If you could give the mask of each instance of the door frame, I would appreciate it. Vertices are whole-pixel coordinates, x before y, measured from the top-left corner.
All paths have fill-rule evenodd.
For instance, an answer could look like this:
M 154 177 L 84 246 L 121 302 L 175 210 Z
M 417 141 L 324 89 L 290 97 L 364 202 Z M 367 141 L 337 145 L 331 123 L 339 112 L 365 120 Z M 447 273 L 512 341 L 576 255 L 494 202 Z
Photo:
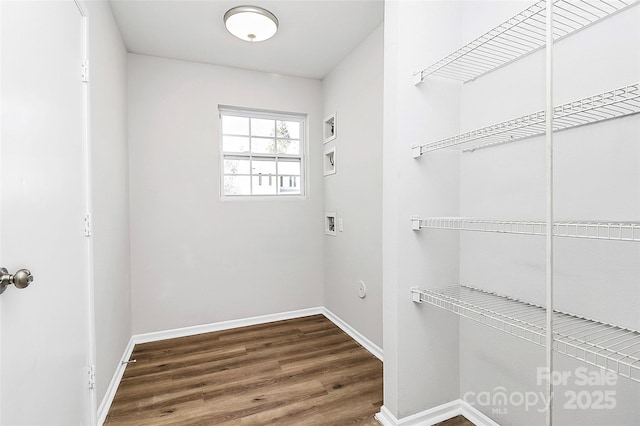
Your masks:
M 2 55 L 0 51 L 0 154 L 2 150 L 2 127 L 1 110 L 2 88 Z M 0 373 L 2 370 L 2 327 L 0 327 Z M 0 385 L 0 423 L 2 417 L 1 412 L 2 414 L 3 401 L 2 388 Z M 2 21 L 3 2 L 0 0 L 0 24 Z M 0 29 L 0 49 L 2 45 L 2 32 Z M 0 203 L 2 199 L 2 186 L 0 183 Z M 0 227 L 2 222 L 2 210 L 0 207 Z M 0 259 L 2 259 L 2 245 L 0 242 Z M 0 178 L 2 175 L 2 163 L 0 160 Z M 2 318 L 2 303 L 0 303 L 0 318 Z
M 89 388 L 89 412 L 92 425 L 97 425 L 97 412 L 96 365 L 95 307 L 94 286 L 94 244 L 92 234 L 92 220 L 91 213 L 93 209 L 92 190 L 91 138 L 90 117 L 90 67 L 89 63 L 90 53 L 89 12 L 84 0 L 73 0 L 81 14 L 82 26 L 82 38 L 83 46 L 82 51 L 83 93 L 83 117 L 82 121 L 84 142 L 84 176 L 85 220 L 86 252 L 87 274 L 86 278 L 87 292 L 86 308 L 88 344 L 87 353 L 87 369 Z

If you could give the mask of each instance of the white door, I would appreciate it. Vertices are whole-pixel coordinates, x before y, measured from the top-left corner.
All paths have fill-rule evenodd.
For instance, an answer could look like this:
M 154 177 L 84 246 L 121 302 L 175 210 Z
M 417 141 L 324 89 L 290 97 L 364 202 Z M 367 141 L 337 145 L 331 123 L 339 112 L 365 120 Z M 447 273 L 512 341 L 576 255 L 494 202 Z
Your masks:
M 12 273 L 21 268 L 29 268 L 35 279 L 26 290 L 9 286 L 0 298 L 0 425 L 89 425 L 93 423 L 91 411 L 92 401 L 87 370 L 91 362 L 88 243 L 84 230 L 84 219 L 87 205 L 85 88 L 80 75 L 85 43 L 82 12 L 73 0 L 47 1 L 20 1 L 0 0 L 1 55 L 0 224 L 0 265 Z

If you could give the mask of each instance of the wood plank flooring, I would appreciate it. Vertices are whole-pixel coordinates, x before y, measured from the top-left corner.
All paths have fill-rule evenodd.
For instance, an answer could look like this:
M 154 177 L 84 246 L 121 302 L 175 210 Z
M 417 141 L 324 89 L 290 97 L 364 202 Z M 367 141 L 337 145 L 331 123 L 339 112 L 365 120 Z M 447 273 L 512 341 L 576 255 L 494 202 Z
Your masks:
M 378 425 L 373 417 L 382 404 L 382 363 L 321 314 L 302 318 L 169 340 L 136 345 L 131 358 L 138 361 L 128 365 L 104 425 L 162 426 L 167 425 L 267 425 L 345 425 L 349 424 Z
M 458 416 L 457 416 L 440 423 L 438 423 L 433 426 L 474 426 L 474 424 L 464 417 L 465 416 L 460 415 Z

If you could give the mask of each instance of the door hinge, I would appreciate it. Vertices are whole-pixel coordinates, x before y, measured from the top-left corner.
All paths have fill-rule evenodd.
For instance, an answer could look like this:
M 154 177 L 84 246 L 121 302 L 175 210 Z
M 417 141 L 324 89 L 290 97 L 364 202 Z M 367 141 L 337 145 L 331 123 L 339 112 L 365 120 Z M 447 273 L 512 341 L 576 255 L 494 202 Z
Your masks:
M 96 384 L 96 380 L 95 365 L 92 365 L 88 367 L 88 371 L 89 381 L 88 380 L 89 389 L 92 390 L 95 388 Z
M 89 61 L 85 59 L 85 60 L 82 61 L 81 68 L 81 78 L 83 82 L 89 82 Z
M 92 235 L 92 222 L 90 213 L 85 214 L 84 223 L 84 236 L 87 237 L 91 237 Z

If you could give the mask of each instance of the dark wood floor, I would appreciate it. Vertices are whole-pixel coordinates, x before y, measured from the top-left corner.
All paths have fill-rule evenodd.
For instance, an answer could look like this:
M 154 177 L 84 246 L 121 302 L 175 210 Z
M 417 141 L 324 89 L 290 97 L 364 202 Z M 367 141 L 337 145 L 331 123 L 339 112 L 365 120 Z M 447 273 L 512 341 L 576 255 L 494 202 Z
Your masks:
M 182 338 L 136 345 L 131 358 L 138 361 L 127 367 L 104 425 L 208 425 L 229 424 L 266 425 L 317 425 L 378 424 L 373 417 L 382 404 L 382 363 L 322 315 L 308 317 Z
M 465 416 L 460 415 L 458 416 L 457 416 L 440 423 L 438 423 L 433 426 L 474 426 L 474 424 L 464 417 Z

